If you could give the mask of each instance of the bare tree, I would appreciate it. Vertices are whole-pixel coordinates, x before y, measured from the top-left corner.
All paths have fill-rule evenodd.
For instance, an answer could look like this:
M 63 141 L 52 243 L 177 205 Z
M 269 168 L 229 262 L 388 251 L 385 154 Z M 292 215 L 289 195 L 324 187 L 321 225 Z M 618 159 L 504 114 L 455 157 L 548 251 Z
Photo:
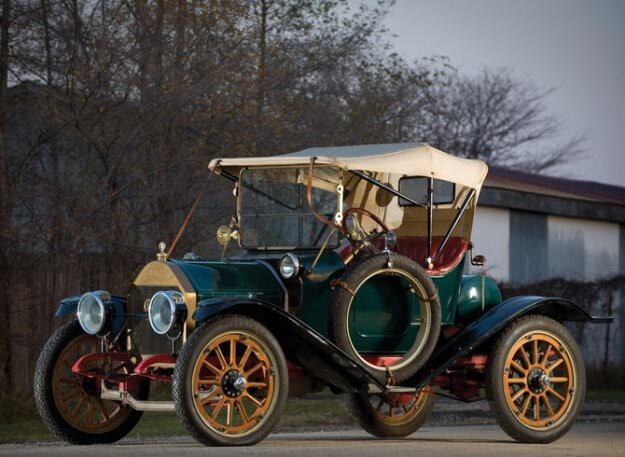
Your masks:
M 511 70 L 506 68 L 493 70 L 485 68 L 476 76 L 468 76 L 455 72 L 443 79 L 437 87 L 433 87 L 432 104 L 427 108 L 425 122 L 417 129 L 421 134 L 442 149 L 463 157 L 483 159 L 489 163 L 537 172 L 562 164 L 583 153 L 585 140 L 581 134 L 561 140 L 564 135 L 564 120 L 547 112 L 545 102 L 552 90 L 541 90 L 529 81 L 514 76 Z
M 357 5 L 347 0 L 215 0 L 211 2 L 115 0 L 25 0 L 13 3 L 4 0 L 0 47 L 0 262 L 13 268 L 15 294 L 8 294 L 10 269 L 0 269 L 0 292 L 14 302 L 16 311 L 50 316 L 59 297 L 102 286 L 123 292 L 132 271 L 152 255 L 158 240 L 171 240 L 207 176 L 206 163 L 215 156 L 280 153 L 308 146 L 425 140 L 452 153 L 537 170 L 566 159 L 579 141 L 549 151 L 547 156 L 529 153 L 559 132 L 561 121 L 546 114 L 543 103 L 548 93 L 536 89 L 507 72 L 485 72 L 471 79 L 455 72 L 444 57 L 405 62 L 386 45 L 383 17 L 393 0 L 380 0 L 373 6 Z M 233 209 L 228 195 L 214 191 L 199 205 L 198 223 L 192 222 L 179 247 L 209 251 L 214 239 L 210 228 L 217 219 L 225 221 Z M 35 339 L 25 327 L 11 328 L 11 344 L 27 347 L 27 361 L 31 364 L 53 321 L 44 319 Z M 0 314 L 0 371 L 7 366 L 6 358 L 7 322 Z M 7 91 L 9 77 L 14 85 Z

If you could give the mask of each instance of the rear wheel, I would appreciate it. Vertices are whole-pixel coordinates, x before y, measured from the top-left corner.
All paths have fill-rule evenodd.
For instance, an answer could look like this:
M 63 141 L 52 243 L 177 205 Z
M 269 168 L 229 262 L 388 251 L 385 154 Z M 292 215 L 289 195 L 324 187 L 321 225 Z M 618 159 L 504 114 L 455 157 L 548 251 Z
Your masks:
M 347 407 L 359 426 L 372 435 L 385 438 L 405 437 L 417 431 L 430 417 L 434 408 L 436 399 L 434 395 L 428 391 L 421 391 L 414 394 L 398 394 L 382 395 L 348 394 L 347 399 Z
M 519 318 L 505 329 L 493 345 L 488 361 L 486 376 L 486 391 L 490 406 L 503 430 L 517 441 L 533 443 L 549 443 L 561 437 L 571 428 L 581 409 L 585 393 L 585 372 L 581 352 L 569 332 L 559 323 L 547 317 L 534 315 Z
M 441 306 L 435 285 L 419 265 L 407 257 L 390 253 L 381 253 L 365 259 L 346 272 L 335 285 L 329 325 L 329 332 L 335 343 L 348 354 L 359 361 L 382 382 L 389 381 L 397 383 L 407 379 L 423 366 L 431 354 L 438 340 L 441 324 Z
M 176 364 L 173 381 L 173 395 L 177 413 L 183 424 L 198 441 L 207 445 L 235 446 L 256 444 L 267 436 L 278 421 L 285 406 L 288 392 L 288 373 L 285 357 L 276 339 L 265 327 L 253 319 L 241 316 L 230 316 L 205 323 L 193 333 L 183 348 Z
M 54 434 L 59 438 L 73 444 L 112 443 L 126 436 L 133 428 L 142 416 L 141 412 L 119 402 L 100 399 L 100 381 L 71 373 L 71 368 L 80 357 L 89 354 L 99 352 L 100 341 L 97 337 L 84 333 L 77 320 L 65 325 L 55 332 L 46 343 L 38 360 L 34 377 L 34 395 L 37 407 L 43 421 Z M 136 386 L 136 391 L 132 392 L 138 398 L 147 400 L 149 384 L 145 382 Z M 94 362 L 94 366 L 89 368 L 95 371 L 105 367 L 97 366 L 102 362 Z

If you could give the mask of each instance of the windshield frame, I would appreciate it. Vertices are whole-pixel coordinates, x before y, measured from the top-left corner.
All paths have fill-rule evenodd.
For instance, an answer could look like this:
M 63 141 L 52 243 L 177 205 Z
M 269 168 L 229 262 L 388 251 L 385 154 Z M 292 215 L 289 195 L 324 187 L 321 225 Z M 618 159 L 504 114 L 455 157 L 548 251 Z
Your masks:
M 327 224 L 317 221 L 306 197 L 308 168 L 300 165 L 288 165 L 284 166 L 265 167 L 261 166 L 244 167 L 239 170 L 236 186 L 236 205 L 237 219 L 239 226 L 240 234 L 237 240 L 240 248 L 248 250 L 273 251 L 292 250 L 308 251 L 321 249 L 333 229 Z M 257 170 L 275 171 L 280 170 L 300 170 L 303 177 L 300 182 L 294 183 L 301 186 L 300 204 L 298 205 L 300 218 L 304 216 L 310 216 L 310 220 L 315 223 L 323 224 L 315 240 L 317 244 L 313 245 L 244 245 L 245 233 L 245 227 L 242 222 L 242 209 L 244 194 L 243 187 L 249 187 L 244 184 L 244 173 Z M 332 221 L 339 206 L 341 197 L 336 188 L 339 183 L 342 170 L 332 166 L 315 167 L 315 171 L 322 169 L 337 173 L 337 182 L 335 183 L 313 174 L 313 188 L 325 190 L 333 193 L 336 197 L 336 205 L 327 222 Z M 291 207 L 286 203 L 280 201 L 275 197 L 260 189 L 250 188 L 247 189 L 291 210 L 297 209 Z M 342 233 L 334 233 L 330 238 L 335 237 L 335 241 L 329 240 L 326 247 L 332 249 L 337 248 L 342 242 Z M 298 236 L 299 242 L 303 240 Z M 323 184 L 323 186 L 314 184 Z

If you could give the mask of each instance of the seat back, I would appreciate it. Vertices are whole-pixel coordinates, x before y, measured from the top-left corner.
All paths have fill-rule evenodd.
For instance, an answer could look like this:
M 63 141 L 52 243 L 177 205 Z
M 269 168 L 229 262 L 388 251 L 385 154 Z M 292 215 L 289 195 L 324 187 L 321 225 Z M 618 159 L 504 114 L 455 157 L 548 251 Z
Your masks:
M 392 250 L 397 253 L 412 259 L 425 268 L 427 273 L 431 275 L 443 274 L 452 269 L 461 261 L 468 248 L 468 243 L 464 238 L 458 237 L 450 237 L 443 250 L 436 258 L 432 269 L 428 269 L 426 265 L 427 237 L 406 236 L 402 236 L 397 238 L 397 243 Z M 432 244 L 431 255 L 435 254 L 443 239 L 443 236 L 434 236 L 432 239 Z

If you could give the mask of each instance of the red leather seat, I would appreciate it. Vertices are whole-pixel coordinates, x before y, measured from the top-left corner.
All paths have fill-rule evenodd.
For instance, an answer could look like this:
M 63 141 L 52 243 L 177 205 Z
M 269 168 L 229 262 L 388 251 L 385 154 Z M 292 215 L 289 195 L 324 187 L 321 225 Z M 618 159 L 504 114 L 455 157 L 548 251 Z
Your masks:
M 393 251 L 410 258 L 414 260 L 426 269 L 426 272 L 431 275 L 443 274 L 454 268 L 462 259 L 467 250 L 468 244 L 466 240 L 460 237 L 450 237 L 443 250 L 436 258 L 432 269 L 428 269 L 426 263 L 427 237 L 402 236 L 398 238 L 396 246 L 392 249 Z M 444 237 L 435 235 L 432 239 L 432 243 L 431 256 L 435 254 Z

